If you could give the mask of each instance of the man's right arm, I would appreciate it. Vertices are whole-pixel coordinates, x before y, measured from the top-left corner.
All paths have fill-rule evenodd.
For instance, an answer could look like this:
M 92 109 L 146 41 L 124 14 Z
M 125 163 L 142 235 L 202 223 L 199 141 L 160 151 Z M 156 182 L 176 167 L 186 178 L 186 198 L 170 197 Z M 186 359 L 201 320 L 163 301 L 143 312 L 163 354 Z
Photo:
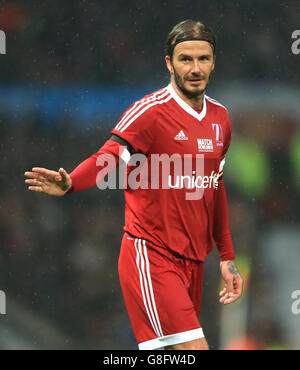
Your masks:
M 25 172 L 25 176 L 29 178 L 24 182 L 29 185 L 28 189 L 32 191 L 41 192 L 50 195 L 61 196 L 73 192 L 81 191 L 95 186 L 97 181 L 101 181 L 105 176 L 118 167 L 120 158 L 126 162 L 127 162 L 130 155 L 126 142 L 121 142 L 112 137 L 100 148 L 98 152 L 94 154 L 81 163 L 69 174 L 65 170 L 61 168 L 58 172 L 38 167 L 33 168 L 31 172 Z M 108 158 L 107 165 L 97 165 L 97 160 L 101 155 L 101 162 L 105 163 Z M 97 176 L 101 170 L 102 177 Z M 112 156 L 114 160 L 111 160 Z
M 99 151 L 88 158 L 76 167 L 70 174 L 72 182 L 72 187 L 66 192 L 68 193 L 80 191 L 90 188 L 96 185 L 97 181 L 101 181 L 104 177 L 117 168 L 118 168 L 119 164 L 120 158 L 125 160 L 126 154 L 128 150 L 124 143 L 109 139 L 100 149 Z M 101 155 L 101 162 L 104 163 L 106 162 L 106 165 L 97 165 L 97 160 Z M 97 177 L 101 170 L 101 178 Z

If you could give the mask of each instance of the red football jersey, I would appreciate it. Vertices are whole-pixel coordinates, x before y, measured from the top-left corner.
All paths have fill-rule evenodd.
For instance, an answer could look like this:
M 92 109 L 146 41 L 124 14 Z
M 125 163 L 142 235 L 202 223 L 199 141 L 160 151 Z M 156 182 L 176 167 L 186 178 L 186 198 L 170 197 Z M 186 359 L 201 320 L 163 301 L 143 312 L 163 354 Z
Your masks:
M 170 157 L 176 155 L 182 158 L 188 158 L 187 162 L 182 161 L 181 165 L 189 164 L 188 175 L 184 176 L 186 168 L 181 167 L 182 172 L 175 172 L 175 165 L 170 164 L 170 172 L 162 178 L 162 174 L 157 169 L 153 170 L 159 178 L 159 186 L 153 186 L 150 174 L 146 181 L 146 186 L 141 186 L 135 189 L 130 186 L 124 190 L 126 203 L 125 208 L 125 223 L 124 230 L 135 237 L 149 240 L 153 245 L 170 250 L 190 259 L 204 261 L 208 253 L 213 247 L 214 200 L 217 187 L 217 182 L 225 162 L 224 158 L 230 144 L 231 136 L 231 129 L 229 116 L 226 108 L 216 101 L 204 95 L 202 112 L 198 112 L 183 101 L 170 84 L 165 88 L 147 96 L 136 102 L 124 113 L 111 133 L 117 135 L 127 141 L 133 148 L 135 153 L 143 153 L 146 157 L 148 169 L 153 169 L 151 162 L 157 155 Z M 198 158 L 205 165 L 198 170 Z M 133 170 L 135 166 L 128 166 L 128 177 Z M 163 181 L 168 182 L 169 188 L 162 188 Z

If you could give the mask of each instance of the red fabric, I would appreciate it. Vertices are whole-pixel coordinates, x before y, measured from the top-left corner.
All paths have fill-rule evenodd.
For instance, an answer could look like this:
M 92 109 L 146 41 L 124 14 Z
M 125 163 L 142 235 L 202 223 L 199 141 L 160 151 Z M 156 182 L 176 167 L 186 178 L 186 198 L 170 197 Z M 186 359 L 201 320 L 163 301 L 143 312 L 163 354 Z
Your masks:
M 143 178 L 143 184 L 149 187 L 130 188 L 124 189 L 126 205 L 125 210 L 125 223 L 124 230 L 135 237 L 147 240 L 159 248 L 164 248 L 196 261 L 204 261 L 216 242 L 222 260 L 227 259 L 234 259 L 233 251 L 229 228 L 227 202 L 223 182 L 219 180 L 219 191 L 211 183 L 204 189 L 187 189 L 186 187 L 166 189 L 152 188 L 150 176 Z M 204 159 L 204 177 L 208 178 L 214 174 L 218 174 L 220 170 L 220 164 L 224 157 L 230 144 L 231 136 L 230 120 L 226 108 L 208 97 L 205 101 L 203 113 L 201 120 L 186 110 L 184 104 L 174 98 L 174 94 L 167 88 L 150 95 L 132 105 L 122 116 L 112 133 L 119 136 L 131 144 L 135 152 L 143 153 L 147 159 L 146 163 L 151 169 L 151 154 L 157 155 L 166 154 L 170 156 L 176 153 L 183 157 L 187 154 L 193 158 L 192 169 L 194 169 L 194 158 L 201 153 Z M 83 190 L 91 187 L 96 184 L 98 172 L 106 166 L 96 166 L 97 157 L 112 154 L 116 160 L 115 165 L 108 168 L 103 176 L 118 166 L 119 151 L 120 147 L 125 148 L 118 143 L 109 139 L 99 151 L 79 165 L 71 174 L 73 185 L 70 192 Z M 127 169 L 128 179 L 135 170 L 134 166 L 128 164 Z M 187 197 L 203 190 L 203 196 L 196 198 Z M 175 183 L 174 169 L 170 169 L 171 184 Z M 158 173 L 160 185 L 163 177 Z
M 200 174 L 195 165 L 196 157 L 202 156 L 204 160 L 202 177 L 208 178 L 219 173 L 221 163 L 229 146 L 231 137 L 231 129 L 229 116 L 225 107 L 210 98 L 205 97 L 203 104 L 203 110 L 199 114 L 189 106 L 169 87 L 149 95 L 133 104 L 124 113 L 111 133 L 119 136 L 131 144 L 136 151 L 143 153 L 146 157 L 149 170 L 153 156 L 166 154 L 170 157 L 175 153 L 182 158 L 188 154 L 192 160 L 191 169 L 198 175 Z M 214 223 L 216 190 L 211 183 L 204 189 L 188 188 L 184 185 L 177 188 L 165 189 L 151 187 L 150 176 L 145 176 L 142 183 L 147 186 L 136 189 L 125 189 L 126 206 L 125 211 L 125 225 L 124 230 L 136 237 L 146 239 L 158 247 L 163 247 L 193 260 L 205 261 L 207 255 L 214 247 L 213 227 Z M 172 185 L 182 181 L 182 175 L 177 175 L 172 167 L 168 179 Z M 156 171 L 161 185 L 163 180 L 161 171 Z M 132 175 L 130 167 L 127 175 Z
M 198 320 L 200 310 L 203 273 L 203 264 L 175 257 L 163 248 L 158 248 L 147 241 L 135 238 L 126 233 L 123 237 L 118 267 L 121 286 L 129 316 L 137 342 L 142 343 L 161 337 L 160 343 L 151 349 L 163 347 L 168 344 L 162 337 L 176 334 L 180 337 L 180 333 L 196 329 L 201 327 Z M 180 339 L 175 343 L 180 343 Z
M 76 167 L 70 174 L 72 181 L 72 186 L 68 193 L 80 191 L 90 188 L 96 185 L 97 181 L 101 181 L 106 175 L 118 167 L 119 163 L 119 151 L 123 147 L 117 142 L 112 140 L 108 140 L 99 150 L 99 151 L 88 158 Z M 105 161 L 108 155 L 114 157 L 115 161 L 115 165 L 111 165 L 111 160 L 107 162 L 109 165 L 105 165 L 98 166 L 96 162 L 100 155 Z M 102 176 L 98 176 L 99 172 L 105 168 L 106 166 L 106 171 L 102 172 Z
M 213 234 L 216 245 L 219 252 L 221 260 L 231 260 L 235 259 L 234 251 L 231 236 L 229 225 L 229 221 L 227 200 L 225 188 L 223 180 L 219 180 L 218 190 L 216 191 L 215 206 L 215 210 L 214 221 Z

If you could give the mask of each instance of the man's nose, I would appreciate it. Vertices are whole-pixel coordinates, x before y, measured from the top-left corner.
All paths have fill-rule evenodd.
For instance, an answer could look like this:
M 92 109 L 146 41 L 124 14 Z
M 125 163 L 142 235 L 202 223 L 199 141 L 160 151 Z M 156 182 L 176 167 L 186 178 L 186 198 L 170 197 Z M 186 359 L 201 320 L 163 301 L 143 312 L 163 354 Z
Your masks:
M 191 72 L 195 74 L 199 74 L 201 73 L 201 69 L 199 61 L 198 62 L 197 60 L 193 62 L 192 68 Z

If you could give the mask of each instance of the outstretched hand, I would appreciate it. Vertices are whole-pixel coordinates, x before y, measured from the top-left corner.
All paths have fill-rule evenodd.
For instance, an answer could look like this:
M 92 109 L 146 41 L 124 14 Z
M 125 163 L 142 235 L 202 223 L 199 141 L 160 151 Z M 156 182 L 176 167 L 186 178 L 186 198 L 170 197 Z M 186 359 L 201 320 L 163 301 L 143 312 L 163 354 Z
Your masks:
M 224 305 L 232 303 L 242 296 L 243 281 L 235 265 L 234 261 L 230 260 L 226 261 L 220 261 L 220 267 L 222 275 L 225 282 L 225 287 L 220 293 L 221 298 L 220 298 L 219 302 L 224 304 Z
M 61 167 L 58 172 L 50 170 L 44 168 L 34 167 L 31 172 L 25 172 L 25 176 L 29 178 L 25 180 L 25 183 L 29 185 L 28 190 L 32 191 L 41 192 L 45 194 L 56 196 L 62 196 L 72 187 L 72 182 L 71 178 L 67 172 Z

